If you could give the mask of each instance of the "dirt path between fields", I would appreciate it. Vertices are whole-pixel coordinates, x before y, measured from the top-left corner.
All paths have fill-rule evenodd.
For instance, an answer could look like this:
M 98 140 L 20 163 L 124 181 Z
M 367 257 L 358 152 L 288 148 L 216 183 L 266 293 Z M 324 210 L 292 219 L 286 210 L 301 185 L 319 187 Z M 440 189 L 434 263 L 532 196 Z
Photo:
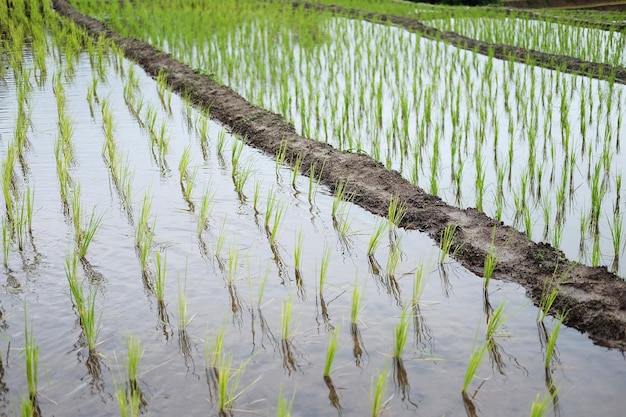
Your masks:
M 436 241 L 440 240 L 441 233 L 447 225 L 459 225 L 453 244 L 462 246 L 454 256 L 464 267 L 482 277 L 484 260 L 491 244 L 492 231 L 495 226 L 496 255 L 500 259 L 492 277 L 522 284 L 533 299 L 537 300 L 545 287 L 549 287 L 555 270 L 559 274 L 569 271 L 560 285 L 560 291 L 553 308 L 554 312 L 569 311 L 565 324 L 585 332 L 596 342 L 602 345 L 626 350 L 626 283 L 603 268 L 592 268 L 573 264 L 565 259 L 562 253 L 546 245 L 531 242 L 522 233 L 503 225 L 472 209 L 463 210 L 447 205 L 437 197 L 427 194 L 404 179 L 397 172 L 386 170 L 383 165 L 364 155 L 341 152 L 325 144 L 299 136 L 281 116 L 252 105 L 236 93 L 206 76 L 197 74 L 190 68 L 142 41 L 124 38 L 106 28 L 102 23 L 78 13 L 64 0 L 52 0 L 56 11 L 88 30 L 93 36 L 106 35 L 125 51 L 126 56 L 140 65 L 154 78 L 162 70 L 167 76 L 167 81 L 175 91 L 188 94 L 195 105 L 210 109 L 212 118 L 226 125 L 234 133 L 247 137 L 247 143 L 274 156 L 283 140 L 287 147 L 287 160 L 299 155 L 303 158 L 302 172 L 306 172 L 311 165 L 325 166 L 321 181 L 334 191 L 338 183 L 347 182 L 347 192 L 354 194 L 353 202 L 373 213 L 385 217 L 391 197 L 398 197 L 406 207 L 406 214 L 400 226 L 426 232 Z
M 324 11 L 355 19 L 360 19 L 372 22 L 389 23 L 434 40 L 440 40 L 463 49 L 476 52 L 486 56 L 493 55 L 496 59 L 508 60 L 537 66 L 566 73 L 576 74 L 603 80 L 610 80 L 622 84 L 626 84 L 626 68 L 618 66 L 587 61 L 576 58 L 546 53 L 508 45 L 490 43 L 463 36 L 454 32 L 443 31 L 428 26 L 420 21 L 413 18 L 376 13 L 328 5 L 298 1 L 294 1 L 292 6 L 315 10 Z

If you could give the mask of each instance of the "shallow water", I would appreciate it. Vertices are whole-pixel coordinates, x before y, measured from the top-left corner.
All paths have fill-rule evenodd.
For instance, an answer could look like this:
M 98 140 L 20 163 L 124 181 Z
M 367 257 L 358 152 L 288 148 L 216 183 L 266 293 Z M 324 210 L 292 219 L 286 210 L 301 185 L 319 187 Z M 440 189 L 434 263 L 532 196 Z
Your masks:
M 124 78 L 109 68 L 104 82 L 98 82 L 97 96 L 110 102 L 115 122 L 115 141 L 132 168 L 132 222 L 123 210 L 102 157 L 103 133 L 100 106 L 92 121 L 85 96 L 93 74 L 87 55 L 81 55 L 74 78 L 65 80 L 68 113 L 74 122 L 73 144 L 77 161 L 70 174 L 81 187 L 81 203 L 87 213 L 93 208 L 105 218 L 86 256 L 98 277 L 97 309 L 102 313 L 96 367 L 87 368 L 87 352 L 69 295 L 64 263 L 73 246 L 73 226 L 63 213 L 54 158 L 57 112 L 50 75 L 42 87 L 35 87 L 29 100 L 32 111 L 31 146 L 25 155 L 27 174 L 16 173 L 19 190 L 27 184 L 36 191 L 32 241 L 22 255 L 13 246 L 1 296 L 4 336 L 0 341 L 4 367 L 1 405 L 5 414 L 14 415 L 27 391 L 24 369 L 24 311 L 40 350 L 39 399 L 42 415 L 116 415 L 115 384 L 124 385 L 125 337 L 138 336 L 145 352 L 138 369 L 149 415 L 218 415 L 206 370 L 206 343 L 212 344 L 220 327 L 226 330 L 224 353 L 232 354 L 235 366 L 247 360 L 240 387 L 262 379 L 235 401 L 235 415 L 274 415 L 280 386 L 287 398 L 295 392 L 293 416 L 334 415 L 360 416 L 370 414 L 370 381 L 382 371 L 388 374 L 389 415 L 462 415 L 466 409 L 460 394 L 467 361 L 476 339 L 483 340 L 486 316 L 481 280 L 450 260 L 438 268 L 439 251 L 428 237 L 415 231 L 396 231 L 403 255 L 395 274 L 398 287 L 389 286 L 385 272 L 391 242 L 386 234 L 375 256 L 384 271 L 376 277 L 367 258 L 367 244 L 379 219 L 348 202 L 341 206 L 339 221 L 349 220 L 349 232 L 338 234 L 331 217 L 333 198 L 322 186 L 311 205 L 307 198 L 308 178 L 298 177 L 293 190 L 290 170 L 283 166 L 276 174 L 275 161 L 246 146 L 240 160 L 253 162 L 254 175 L 244 188 L 245 202 L 235 193 L 231 173 L 231 148 L 237 139 L 227 134 L 221 160 L 216 148 L 222 126 L 209 122 L 209 155 L 204 161 L 196 129 L 201 115 L 193 109 L 194 130 L 186 129 L 184 104 L 176 95 L 171 98 L 171 114 L 161 106 L 154 81 L 135 68 L 145 105 L 156 109 L 159 123 L 166 123 L 171 140 L 167 158 L 170 170 L 163 172 L 150 155 L 149 136 L 128 112 L 123 97 Z M 488 300 L 493 308 L 504 302 L 510 317 L 497 338 L 498 350 L 476 373 L 485 380 L 473 401 L 477 415 L 517 416 L 527 414 L 535 395 L 546 392 L 546 376 L 535 310 L 517 285 L 492 280 Z M 620 415 L 626 401 L 621 393 L 626 374 L 624 355 L 595 346 L 576 330 L 563 328 L 557 344 L 558 356 L 549 374 L 559 391 L 559 415 Z M 154 294 L 145 287 L 135 247 L 135 230 L 144 194 L 153 195 L 154 251 L 167 252 L 166 308 L 170 326 L 160 321 Z M 397 383 L 401 371 L 392 364 L 393 327 L 398 323 L 402 304 L 410 303 L 415 268 L 424 263 L 428 284 L 419 306 L 419 322 L 412 325 L 402 359 L 407 380 Z M 12 139 L 15 93 L 12 72 L 8 71 L 0 91 L 2 160 Z M 178 183 L 178 162 L 186 146 L 192 148 L 192 167 L 198 168 L 194 198 L 196 212 L 191 212 Z M 263 225 L 269 189 L 274 188 L 278 201 L 287 211 L 273 252 Z M 207 253 L 201 251 L 197 235 L 197 210 L 206 187 L 216 192 L 208 228 L 203 235 Z M 357 324 L 363 354 L 355 356 L 350 323 L 350 302 L 356 278 L 365 295 Z M 339 347 L 331 375 L 338 401 L 331 405 L 329 386 L 322 377 L 330 329 L 339 331 Z M 281 307 L 285 300 L 293 300 L 292 332 L 286 351 L 281 332 Z M 318 295 L 319 273 L 325 243 L 331 252 L 327 281 L 322 293 L 327 310 L 324 315 Z M 185 292 L 191 324 L 183 335 L 176 324 L 180 287 Z M 302 289 L 296 284 L 293 252 L 299 230 L 303 230 Z M 237 252 L 237 266 L 231 287 L 227 285 L 229 259 Z M 255 181 L 260 183 L 259 216 L 255 216 L 253 201 Z M 263 276 L 268 278 L 260 307 L 256 301 Z M 51 75 L 57 64 L 51 57 L 47 63 Z M 223 249 L 216 255 L 220 235 L 224 238 Z M 470 389 L 472 394 L 482 381 L 476 379 Z M 126 77 L 132 64 L 123 61 Z

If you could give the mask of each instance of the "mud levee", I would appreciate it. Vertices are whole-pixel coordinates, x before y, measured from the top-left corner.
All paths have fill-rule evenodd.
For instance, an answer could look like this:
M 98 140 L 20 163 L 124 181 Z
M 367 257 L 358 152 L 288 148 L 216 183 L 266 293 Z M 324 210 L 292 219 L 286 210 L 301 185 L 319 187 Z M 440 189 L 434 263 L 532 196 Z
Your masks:
M 626 84 L 626 68 L 618 66 L 587 61 L 576 58 L 553 54 L 507 45 L 490 43 L 463 36 L 454 32 L 442 31 L 428 26 L 420 21 L 413 18 L 368 12 L 323 4 L 296 1 L 292 3 L 294 7 L 303 7 L 307 9 L 325 11 L 346 17 L 380 23 L 389 23 L 421 35 L 430 39 L 443 41 L 457 47 L 502 60 L 508 60 L 573 74 L 581 75 L 622 84 Z
M 492 231 L 495 227 L 496 254 L 499 261 L 493 277 L 515 282 L 524 286 L 535 301 L 543 291 L 552 285 L 555 271 L 559 275 L 565 272 L 565 279 L 560 284 L 560 291 L 553 308 L 553 312 L 568 311 L 566 324 L 587 333 L 596 343 L 626 350 L 626 283 L 603 268 L 592 268 L 573 264 L 565 259 L 562 253 L 548 246 L 531 242 L 522 234 L 489 218 L 473 209 L 463 210 L 447 205 L 438 198 L 427 194 L 404 179 L 397 172 L 386 170 L 383 165 L 364 155 L 342 152 L 322 143 L 299 136 L 282 117 L 252 105 L 230 89 L 217 83 L 209 77 L 197 74 L 190 68 L 142 41 L 124 38 L 108 30 L 102 23 L 78 13 L 64 0 L 52 0 L 55 9 L 95 36 L 106 35 L 125 51 L 126 56 L 140 65 L 154 77 L 163 70 L 171 87 L 179 93 L 186 93 L 197 106 L 210 109 L 212 117 L 230 128 L 234 133 L 247 137 L 247 143 L 273 155 L 284 141 L 289 159 L 299 155 L 303 158 L 303 173 L 314 164 L 318 169 L 323 166 L 322 182 L 334 190 L 337 184 L 344 182 L 355 203 L 373 213 L 385 216 L 391 197 L 398 197 L 407 209 L 401 226 L 426 232 L 436 241 L 440 240 L 441 233 L 447 225 L 459 225 L 453 244 L 462 246 L 456 253 L 456 259 L 468 269 L 478 275 L 482 275 L 484 259 L 491 245 Z

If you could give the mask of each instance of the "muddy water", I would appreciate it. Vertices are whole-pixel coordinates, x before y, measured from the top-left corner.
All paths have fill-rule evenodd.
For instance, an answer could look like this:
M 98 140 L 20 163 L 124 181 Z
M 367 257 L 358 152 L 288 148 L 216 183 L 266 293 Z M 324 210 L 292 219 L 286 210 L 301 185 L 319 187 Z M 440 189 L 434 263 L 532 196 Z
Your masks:
M 218 415 L 207 378 L 205 346 L 212 343 L 219 328 L 225 328 L 225 353 L 232 353 L 235 364 L 247 361 L 240 387 L 262 379 L 236 401 L 234 415 L 274 415 L 280 385 L 287 397 L 295 391 L 294 416 L 370 414 L 370 381 L 381 372 L 389 374 L 389 415 L 462 415 L 466 410 L 460 393 L 468 357 L 475 341 L 483 339 L 487 309 L 504 303 L 509 318 L 497 339 L 498 347 L 477 373 L 486 380 L 472 401 L 478 415 L 525 415 L 537 393 L 545 393 L 550 380 L 559 388 L 559 414 L 618 416 L 626 403 L 620 391 L 626 378 L 626 365 L 620 353 L 592 345 L 585 335 L 563 328 L 558 343 L 558 361 L 554 361 L 547 381 L 543 364 L 542 329 L 536 325 L 536 310 L 516 285 L 492 281 L 487 300 L 483 299 L 482 280 L 448 260 L 438 268 L 439 250 L 423 234 L 398 229 L 394 242 L 401 244 L 403 255 L 394 274 L 398 285 L 391 287 L 385 270 L 391 242 L 386 234 L 375 256 L 383 272 L 374 275 L 366 254 L 369 239 L 379 219 L 353 205 L 341 205 L 338 221 L 349 221 L 347 232 L 340 234 L 331 217 L 333 198 L 321 187 L 312 204 L 307 200 L 308 178 L 298 176 L 294 190 L 289 168 L 276 169 L 274 160 L 245 147 L 240 161 L 253 164 L 253 175 L 243 190 L 245 200 L 233 190 L 231 151 L 236 139 L 227 134 L 221 157 L 217 150 L 221 127 L 210 122 L 207 159 L 203 158 L 197 129 L 201 115 L 192 110 L 193 129 L 187 129 L 184 103 L 176 96 L 171 97 L 171 113 L 160 104 L 155 83 L 136 68 L 145 107 L 152 106 L 172 137 L 166 159 L 171 170 L 163 171 L 151 158 L 149 136 L 129 113 L 122 95 L 125 79 L 110 68 L 96 90 L 100 99 L 110 101 L 115 123 L 115 141 L 132 168 L 132 218 L 122 209 L 102 157 L 103 132 L 100 106 L 96 106 L 92 120 L 85 95 L 94 75 L 87 56 L 82 56 L 73 78 L 65 79 L 68 113 L 74 122 L 75 165 L 71 170 L 72 179 L 80 184 L 83 209 L 105 215 L 87 255 L 98 289 L 97 309 L 102 312 L 97 361 L 87 367 L 87 353 L 68 293 L 64 262 L 73 245 L 73 227 L 62 211 L 54 155 L 57 115 L 51 75 L 41 87 L 35 86 L 29 101 L 32 112 L 31 146 L 26 155 L 27 174 L 16 173 L 19 189 L 29 186 L 36 191 L 32 241 L 22 254 L 12 247 L 0 297 L 3 314 L 1 348 L 3 353 L 2 412 L 13 415 L 26 389 L 23 354 L 25 309 L 40 351 L 39 400 L 43 415 L 116 415 L 115 383 L 122 384 L 126 336 L 138 336 L 145 351 L 138 370 L 149 415 Z M 167 252 L 166 312 L 170 326 L 160 320 L 154 295 L 145 287 L 133 241 L 144 194 L 153 197 L 154 251 Z M 410 302 L 414 270 L 424 263 L 428 282 L 402 358 L 406 377 L 392 362 L 392 329 L 399 320 L 401 305 Z M 0 127 L 3 160 L 13 135 L 15 115 L 15 86 L 9 70 L 0 89 Z M 197 167 L 194 213 L 182 196 L 177 167 L 183 150 L 192 148 L 192 167 Z M 263 225 L 270 188 L 287 212 L 272 249 Z M 359 346 L 363 353 L 355 355 L 350 323 L 350 302 L 356 278 L 365 295 L 358 323 Z M 205 188 L 215 192 L 208 230 L 203 233 L 204 251 L 197 237 L 197 207 Z M 328 334 L 333 327 L 340 335 L 331 384 L 322 379 Z M 286 352 L 281 335 L 281 304 L 293 299 L 292 335 Z M 178 289 L 183 287 L 191 320 L 185 335 L 177 327 Z M 303 234 L 302 288 L 296 284 L 293 252 L 299 230 Z M 326 312 L 318 295 L 319 272 L 325 244 L 331 254 L 326 284 L 322 292 Z M 237 252 L 234 284 L 226 285 L 229 262 Z M 259 215 L 254 216 L 254 183 L 260 183 Z M 257 303 L 260 284 L 268 276 L 261 304 Z M 330 387 L 335 387 L 337 401 L 329 401 Z M 221 235 L 224 242 L 220 253 L 216 252 Z M 49 59 L 50 75 L 57 64 Z M 131 64 L 123 62 L 127 77 Z M 472 383 L 472 394 L 482 381 Z

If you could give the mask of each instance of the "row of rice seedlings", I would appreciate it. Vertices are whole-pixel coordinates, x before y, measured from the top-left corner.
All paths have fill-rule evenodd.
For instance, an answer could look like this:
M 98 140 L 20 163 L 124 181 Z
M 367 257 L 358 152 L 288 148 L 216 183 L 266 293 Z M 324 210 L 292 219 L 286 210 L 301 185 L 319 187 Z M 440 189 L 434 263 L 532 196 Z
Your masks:
M 179 56 L 182 60 L 193 59 L 200 63 L 215 62 L 220 64 L 213 70 L 222 74 L 221 78 L 253 100 L 264 99 L 260 104 L 273 110 L 281 110 L 301 128 L 307 128 L 311 136 L 325 140 L 336 139 L 339 147 L 368 149 L 367 144 L 351 142 L 363 132 L 370 131 L 373 137 L 383 136 L 385 140 L 372 144 L 370 152 L 405 173 L 414 172 L 407 157 L 415 155 L 421 172 L 431 172 L 429 189 L 448 190 L 456 188 L 455 198 L 462 206 L 464 200 L 475 201 L 491 212 L 485 200 L 490 194 L 490 179 L 495 171 L 503 173 L 500 154 L 508 154 L 506 169 L 508 180 L 495 190 L 496 217 L 513 220 L 518 209 L 525 220 L 522 228 L 531 234 L 537 206 L 522 204 L 514 211 L 502 203 L 510 199 L 501 193 L 523 195 L 533 185 L 532 197 L 537 199 L 559 182 L 555 180 L 556 167 L 564 162 L 566 168 L 562 177 L 569 189 L 560 186 L 561 195 L 585 192 L 583 187 L 572 187 L 577 177 L 575 169 L 582 161 L 571 162 L 574 145 L 571 134 L 577 124 L 588 133 L 594 128 L 597 136 L 615 144 L 616 120 L 615 106 L 601 106 L 598 100 L 583 100 L 589 81 L 581 77 L 577 78 L 509 62 L 496 66 L 491 56 L 486 63 L 478 63 L 474 54 L 442 47 L 436 42 L 416 41 L 414 36 L 380 29 L 368 24 L 356 26 L 340 19 L 323 23 L 342 43 L 344 35 L 370 48 L 373 43 L 391 54 L 370 53 L 334 59 L 331 51 L 324 42 L 315 50 L 281 36 L 271 50 L 262 50 L 279 64 L 270 71 L 256 71 L 252 75 L 261 78 L 259 83 L 249 83 L 250 75 L 230 67 L 236 61 L 223 56 L 221 42 L 238 42 L 234 53 L 244 62 L 254 59 L 242 69 L 252 69 L 265 63 L 245 48 L 258 44 L 248 41 L 266 34 L 244 26 L 233 32 L 227 26 L 208 42 L 207 52 L 218 56 L 210 59 L 195 51 L 193 57 Z M 323 68 L 337 80 L 347 77 L 350 82 L 337 87 L 331 83 L 322 90 L 310 88 L 313 69 L 319 66 L 318 62 L 326 62 Z M 275 94 L 288 95 L 295 91 L 291 88 L 277 87 L 262 95 L 254 91 L 254 87 L 285 79 L 281 74 L 289 74 L 285 84 L 303 86 L 295 89 L 297 107 L 279 104 L 286 101 Z M 452 187 L 440 183 L 437 166 L 441 166 L 443 155 L 437 150 L 451 140 L 451 158 L 448 163 L 454 171 Z M 529 178 L 523 187 L 517 190 L 513 174 L 522 160 L 530 160 Z M 431 83 L 426 90 L 415 83 L 423 75 L 451 82 L 445 92 L 433 86 L 447 83 Z M 587 115 L 582 121 L 573 119 L 567 103 L 578 97 Z M 367 96 L 380 97 L 379 91 L 388 91 L 392 100 L 371 100 L 380 104 L 381 110 L 372 110 L 365 105 Z M 555 129 L 561 132 L 561 140 L 567 151 L 566 158 L 556 158 L 557 141 L 549 135 Z M 418 49 L 427 60 L 398 60 L 406 48 Z M 178 39 L 160 33 L 149 36 L 159 44 L 166 37 L 171 51 L 183 51 L 189 48 L 173 48 Z M 474 156 L 475 175 L 463 175 L 462 155 Z M 449 70 L 432 73 L 423 62 L 451 62 Z M 591 138 L 583 146 L 584 162 L 593 160 L 596 146 Z M 611 83 L 607 92 L 601 91 L 602 97 L 616 97 L 620 108 L 623 96 Z M 555 223 L 553 243 L 561 244 L 564 219 Z M 203 31 L 189 33 L 188 29 L 175 32 L 189 34 L 188 44 L 203 41 Z M 422 124 L 416 123 L 416 113 L 433 114 L 433 109 L 440 109 L 441 119 L 426 116 Z M 522 127 L 524 132 L 541 132 L 521 136 L 529 147 L 514 145 L 514 139 Z M 526 84 L 529 78 L 531 87 L 525 94 L 508 86 Z M 476 199 L 459 194 L 471 182 Z M 383 79 L 377 69 L 386 65 L 391 68 L 389 77 Z M 324 126 L 302 125 L 309 119 L 325 120 Z M 509 141 L 498 141 L 499 132 L 508 132 Z M 438 145 L 428 155 L 424 147 L 429 143 Z M 559 91 L 558 100 L 552 100 L 549 91 Z M 506 118 L 494 116 L 503 106 Z M 541 106 L 529 107 L 527 103 L 541 100 Z M 488 154 L 495 163 L 495 167 L 485 163 Z M 322 116 L 320 108 L 330 109 L 328 117 Z M 579 82 L 584 90 L 579 94 L 574 88 Z M 413 79 L 405 80 L 400 73 L 411 74 Z M 366 128 L 365 121 L 373 119 L 372 128 Z M 504 90 L 503 98 L 496 98 L 496 92 Z M 387 105 L 393 114 L 399 119 L 389 118 Z M 544 117 L 539 116 L 539 107 L 545 108 Z M 133 11 L 140 18 L 142 11 L 139 7 Z M 560 206 L 572 204 L 561 198 Z M 182 14 L 177 16 L 183 23 L 186 17 Z M 380 42 L 371 42 L 371 38 L 381 38 Z M 344 106 L 348 102 L 359 103 L 353 106 Z M 267 44 L 261 37 L 258 45 Z M 377 148 L 387 142 L 386 149 Z M 460 132 L 464 138 L 459 145 Z M 172 34 L 177 23 L 172 23 Z M 537 221 L 533 227 L 542 227 Z M 504 153 L 501 144 L 508 148 Z
M 581 26 L 561 23 L 549 20 L 545 21 L 533 20 L 519 17 L 514 13 L 507 17 L 493 17 L 487 16 L 462 19 L 444 19 L 430 21 L 428 24 L 443 30 L 455 32 L 465 36 L 495 44 L 503 44 L 555 54 L 570 56 L 584 60 L 624 66 L 626 59 L 623 54 L 625 39 L 622 34 L 614 29 L 608 31 Z

